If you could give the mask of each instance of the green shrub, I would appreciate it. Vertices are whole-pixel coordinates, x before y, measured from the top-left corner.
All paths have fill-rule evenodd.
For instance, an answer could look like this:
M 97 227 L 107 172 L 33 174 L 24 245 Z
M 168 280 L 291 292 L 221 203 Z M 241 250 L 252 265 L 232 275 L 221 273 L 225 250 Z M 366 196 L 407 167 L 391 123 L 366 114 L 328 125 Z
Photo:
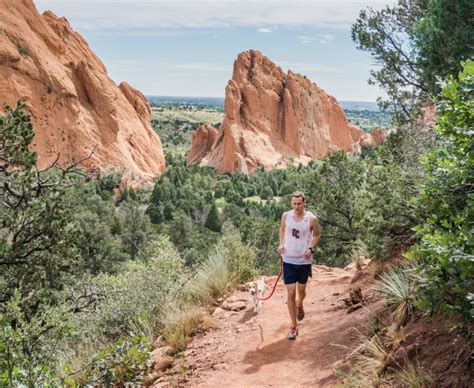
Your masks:
M 21 308 L 24 304 L 18 290 L 9 302 L 3 305 L 0 315 L 0 386 L 7 387 L 48 385 L 58 382 L 59 375 L 57 354 L 59 342 L 70 333 L 70 328 L 67 321 L 69 315 L 68 311 L 60 306 L 54 308 L 43 306 L 42 310 L 37 312 L 35 316 L 27 318 Z
M 123 386 L 142 383 L 147 375 L 152 372 L 150 353 L 152 346 L 148 339 L 145 336 L 129 333 L 126 337 L 120 338 L 98 352 L 89 366 L 78 374 L 65 379 L 65 383 L 70 386 L 81 385 L 104 385 Z
M 305 189 L 308 203 L 315 204 L 320 226 L 321 240 L 318 248 L 320 261 L 332 265 L 346 265 L 350 260 L 352 245 L 356 240 L 359 232 L 356 218 L 359 199 L 360 188 L 364 178 L 364 165 L 356 159 L 348 157 L 344 152 L 338 152 L 324 160 L 322 166 L 305 180 Z
M 26 47 L 19 46 L 18 48 L 18 52 L 23 56 L 29 56 L 30 54 L 29 49 Z
M 421 274 L 423 279 L 421 286 L 424 298 L 424 306 L 433 311 L 442 310 L 449 314 L 460 315 L 469 323 L 474 317 L 473 301 L 474 287 L 474 236 L 473 232 L 474 216 L 474 76 L 474 61 L 468 61 L 457 79 L 451 77 L 445 85 L 438 105 L 439 111 L 437 129 L 441 136 L 441 144 L 426 157 L 424 161 L 426 172 L 419 205 L 424 208 L 429 216 L 425 222 L 417 227 L 417 232 L 421 241 L 413 247 L 410 256 L 421 262 Z
M 254 250 L 243 243 L 237 230 L 230 224 L 225 224 L 223 228 L 223 235 L 217 244 L 215 248 L 216 253 L 221 252 L 225 257 L 227 261 L 229 271 L 232 277 L 232 283 L 234 284 L 243 283 L 254 279 L 257 274 L 256 269 L 256 259 Z
M 114 330 L 121 329 L 123 334 L 137 325 L 144 326 L 140 333 L 147 334 L 146 325 L 151 326 L 153 337 L 156 336 L 167 304 L 172 304 L 178 297 L 183 283 L 185 283 L 189 275 L 178 253 L 169 241 L 164 238 L 160 238 L 142 252 L 147 261 L 130 262 L 124 271 L 114 276 L 104 276 L 97 279 L 97 283 L 109 288 L 112 294 L 110 300 L 98 308 L 107 316 L 113 319 L 113 323 L 106 325 Z M 144 324 L 140 323 L 140 318 L 144 316 L 149 317 Z
M 145 336 L 150 344 L 161 333 L 164 318 L 167 314 L 168 306 L 180 303 L 183 286 L 190 276 L 177 252 L 167 239 L 161 238 L 146 248 L 143 254 L 147 257 L 146 261 L 129 261 L 123 271 L 115 275 L 103 274 L 91 279 L 85 279 L 84 284 L 92 283 L 93 290 L 102 297 L 94 308 L 84 311 L 73 316 L 70 321 L 75 333 L 69 341 L 63 343 L 64 358 L 77 366 L 87 364 L 91 361 L 89 351 L 91 346 L 99 349 L 119 338 L 126 338 L 128 333 L 134 333 L 138 336 Z
M 121 172 L 113 172 L 115 173 L 110 173 L 103 176 L 98 180 L 97 185 L 99 190 L 102 191 L 106 191 L 112 194 L 114 190 L 118 188 L 123 175 Z

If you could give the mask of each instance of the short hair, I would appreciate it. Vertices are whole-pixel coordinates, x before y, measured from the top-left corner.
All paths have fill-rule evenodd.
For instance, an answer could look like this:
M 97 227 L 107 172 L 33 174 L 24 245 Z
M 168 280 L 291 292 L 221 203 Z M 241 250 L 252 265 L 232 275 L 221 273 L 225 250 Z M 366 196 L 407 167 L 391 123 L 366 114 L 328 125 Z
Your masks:
M 303 192 L 298 191 L 291 193 L 291 199 L 294 198 L 302 198 L 303 202 L 305 202 L 305 196 Z

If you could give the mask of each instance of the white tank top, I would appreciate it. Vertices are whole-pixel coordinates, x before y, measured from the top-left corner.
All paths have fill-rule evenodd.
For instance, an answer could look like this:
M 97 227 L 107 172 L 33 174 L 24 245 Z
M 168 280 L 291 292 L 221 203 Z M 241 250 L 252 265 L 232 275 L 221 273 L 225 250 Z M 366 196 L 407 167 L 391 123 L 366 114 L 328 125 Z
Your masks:
M 312 255 L 307 260 L 304 256 L 304 252 L 309 248 L 313 236 L 311 230 L 311 225 L 310 220 L 316 217 L 311 212 L 306 211 L 301 221 L 296 222 L 294 216 L 294 211 L 292 210 L 287 213 L 286 220 L 286 225 L 284 245 L 284 251 L 282 257 L 284 262 L 297 265 L 306 264 L 312 264 Z

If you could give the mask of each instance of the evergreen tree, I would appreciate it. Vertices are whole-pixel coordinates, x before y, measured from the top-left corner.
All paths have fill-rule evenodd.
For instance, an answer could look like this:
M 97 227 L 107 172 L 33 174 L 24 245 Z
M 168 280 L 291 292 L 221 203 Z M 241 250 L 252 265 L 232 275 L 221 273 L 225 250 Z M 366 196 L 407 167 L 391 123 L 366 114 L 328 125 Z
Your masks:
M 460 69 L 460 61 L 474 57 L 474 46 L 471 39 L 474 34 L 473 16 L 474 12 L 474 3 L 469 0 L 398 0 L 397 4 L 378 11 L 371 9 L 361 11 L 357 20 L 352 29 L 352 37 L 360 49 L 370 52 L 380 68 L 371 71 L 370 83 L 380 85 L 386 92 L 390 100 L 384 102 L 383 106 L 391 105 L 394 111 L 394 117 L 403 120 L 414 119 L 418 108 L 426 103 L 430 104 L 439 91 L 438 80 L 450 74 L 457 74 Z
M 18 291 L 22 305 L 35 310 L 57 290 L 63 287 L 64 281 L 80 269 L 82 264 L 76 245 L 76 238 L 79 231 L 66 195 L 67 188 L 76 182 L 77 175 L 74 166 L 63 171 L 52 168 L 41 171 L 35 170 L 36 154 L 29 151 L 28 147 L 34 136 L 33 128 L 30 116 L 23 111 L 25 104 L 19 103 L 16 108 L 7 107 L 5 116 L 0 115 L 0 186 L 0 262 L 1 268 L 0 283 L 7 285 L 2 292 L 1 303 L 6 302 Z
M 440 91 L 439 80 L 459 73 L 461 69 L 461 62 L 474 57 L 474 2 L 470 0 L 431 0 L 429 4 L 425 15 L 417 24 L 415 32 L 415 42 L 419 52 L 419 65 L 421 69 L 421 79 L 433 96 Z
M 221 223 L 219 218 L 219 214 L 215 202 L 213 202 L 209 213 L 205 223 L 205 227 L 215 232 L 221 232 Z
M 363 165 L 357 159 L 351 159 L 343 152 L 339 152 L 325 159 L 319 172 L 313 173 L 311 178 L 305 179 L 305 186 L 304 190 L 307 194 L 307 202 L 315 204 L 321 228 L 321 240 L 320 247 L 323 251 L 322 255 L 327 262 L 334 265 L 344 265 L 349 261 L 351 249 L 358 236 L 357 211 L 358 198 L 364 175 Z

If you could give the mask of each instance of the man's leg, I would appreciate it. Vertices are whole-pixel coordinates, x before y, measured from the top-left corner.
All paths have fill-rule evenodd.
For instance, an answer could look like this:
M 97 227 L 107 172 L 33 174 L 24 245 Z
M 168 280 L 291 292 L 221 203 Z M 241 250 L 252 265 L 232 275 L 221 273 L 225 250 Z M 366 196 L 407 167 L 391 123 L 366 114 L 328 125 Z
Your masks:
M 287 304 L 291 322 L 291 327 L 295 328 L 297 327 L 296 314 L 297 316 L 296 299 L 296 283 L 292 283 L 294 284 L 288 284 L 286 285 L 287 289 Z
M 297 303 L 298 307 L 302 307 L 303 306 L 303 302 L 305 298 L 306 294 L 306 284 L 308 283 L 303 284 L 297 283 Z
M 311 273 L 311 265 L 303 265 L 298 268 L 299 270 L 297 279 L 297 301 L 296 299 L 297 307 L 297 320 L 299 321 L 303 320 L 305 315 L 303 306 L 303 302 L 305 298 L 306 294 L 306 285 L 309 277 Z

